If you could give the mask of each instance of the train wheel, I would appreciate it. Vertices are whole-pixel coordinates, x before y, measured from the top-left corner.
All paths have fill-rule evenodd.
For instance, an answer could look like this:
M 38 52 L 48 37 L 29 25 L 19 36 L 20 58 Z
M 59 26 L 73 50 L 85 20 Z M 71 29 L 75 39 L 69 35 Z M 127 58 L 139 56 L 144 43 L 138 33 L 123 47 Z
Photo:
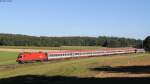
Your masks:
M 18 64 L 24 64 L 24 62 L 23 61 L 19 61 Z

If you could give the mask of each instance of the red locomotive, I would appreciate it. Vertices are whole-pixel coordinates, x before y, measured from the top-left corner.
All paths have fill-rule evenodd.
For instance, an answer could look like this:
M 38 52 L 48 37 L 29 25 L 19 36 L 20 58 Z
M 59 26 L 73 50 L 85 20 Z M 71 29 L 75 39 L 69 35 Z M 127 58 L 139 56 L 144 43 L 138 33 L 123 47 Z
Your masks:
M 46 54 L 42 52 L 31 52 L 33 53 L 27 52 L 22 52 L 24 53 L 20 53 L 18 56 L 17 60 L 15 60 L 19 63 L 22 63 L 34 61 L 44 61 L 49 60 L 46 58 L 48 58 Z

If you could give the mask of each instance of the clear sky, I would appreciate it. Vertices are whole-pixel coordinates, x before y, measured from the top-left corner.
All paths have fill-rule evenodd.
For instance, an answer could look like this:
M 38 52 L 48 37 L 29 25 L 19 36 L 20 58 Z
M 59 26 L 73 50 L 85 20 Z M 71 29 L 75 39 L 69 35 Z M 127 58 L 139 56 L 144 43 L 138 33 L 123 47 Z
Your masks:
M 0 2 L 0 33 L 9 33 L 22 34 L 40 36 L 95 36 L 109 36 L 128 37 L 140 39 L 144 39 L 146 36 L 150 35 L 150 0 L 12 0 L 12 2 Z

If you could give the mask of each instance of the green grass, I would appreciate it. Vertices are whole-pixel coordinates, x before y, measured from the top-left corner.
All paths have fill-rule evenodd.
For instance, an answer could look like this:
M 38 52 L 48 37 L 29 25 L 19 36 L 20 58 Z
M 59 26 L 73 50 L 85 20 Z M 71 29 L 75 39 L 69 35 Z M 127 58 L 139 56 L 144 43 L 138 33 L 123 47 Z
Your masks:
M 97 73 L 98 72 L 91 71 L 90 68 L 105 66 L 116 66 L 131 65 L 142 64 L 146 65 L 150 65 L 149 58 L 150 60 L 150 55 L 149 53 L 141 54 L 130 54 L 122 55 L 110 56 L 97 57 L 89 58 L 79 59 L 63 60 L 57 61 L 53 61 L 38 63 L 32 63 L 20 65 L 14 63 L 16 57 L 15 57 L 17 53 L 8 52 L 10 53 L 5 52 L 1 52 L 1 55 L 3 55 L 3 59 L 0 60 L 3 62 L 0 62 L 2 64 L 10 64 L 10 63 L 14 64 L 14 65 L 3 67 L 0 66 L 0 78 L 4 78 L 16 76 L 21 75 L 37 75 L 54 76 L 58 76 L 56 75 L 65 76 L 69 76 L 86 77 L 92 77 L 96 75 Z M 6 60 L 8 59 L 9 61 Z M 11 55 L 12 54 L 14 55 Z
M 98 49 L 102 49 L 105 47 L 95 46 L 68 46 L 54 47 L 42 47 L 28 46 L 0 46 L 0 48 L 11 49 L 37 49 L 50 50 L 89 50 Z
M 13 64 L 17 63 L 15 61 L 18 55 L 18 53 L 16 52 L 2 52 L 1 50 L 0 55 L 0 65 Z

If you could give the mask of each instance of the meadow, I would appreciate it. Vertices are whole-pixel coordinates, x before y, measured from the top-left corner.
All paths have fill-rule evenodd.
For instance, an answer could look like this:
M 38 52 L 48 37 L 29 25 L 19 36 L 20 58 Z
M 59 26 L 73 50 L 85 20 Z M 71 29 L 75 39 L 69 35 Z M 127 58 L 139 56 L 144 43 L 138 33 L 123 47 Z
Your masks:
M 16 64 L 15 58 L 16 59 L 19 53 L 17 52 L 12 52 L 0 51 L 0 65 L 14 64 Z
M 120 76 L 118 77 L 127 76 L 146 76 L 148 75 L 149 77 L 149 74 L 132 74 L 121 72 L 122 73 L 117 73 L 109 72 L 109 69 L 114 68 L 122 67 L 141 66 L 149 66 L 150 64 L 150 60 L 149 62 L 150 56 L 150 54 L 149 53 L 131 54 L 118 55 L 108 56 L 94 57 L 90 58 L 74 59 L 65 60 L 51 61 L 46 62 L 30 63 L 21 65 L 16 63 L 15 61 L 17 57 L 18 53 L 16 52 L 0 52 L 0 58 L 1 56 L 0 63 L 0 78 L 4 78 L 16 76 L 29 74 L 32 75 L 38 75 L 53 76 L 57 75 L 64 76 L 68 76 L 87 77 L 107 77 L 116 76 L 114 77 Z M 98 71 L 99 68 L 105 69 L 101 71 Z M 108 67 L 108 71 L 107 73 L 107 69 Z M 106 68 L 106 72 L 105 70 Z

